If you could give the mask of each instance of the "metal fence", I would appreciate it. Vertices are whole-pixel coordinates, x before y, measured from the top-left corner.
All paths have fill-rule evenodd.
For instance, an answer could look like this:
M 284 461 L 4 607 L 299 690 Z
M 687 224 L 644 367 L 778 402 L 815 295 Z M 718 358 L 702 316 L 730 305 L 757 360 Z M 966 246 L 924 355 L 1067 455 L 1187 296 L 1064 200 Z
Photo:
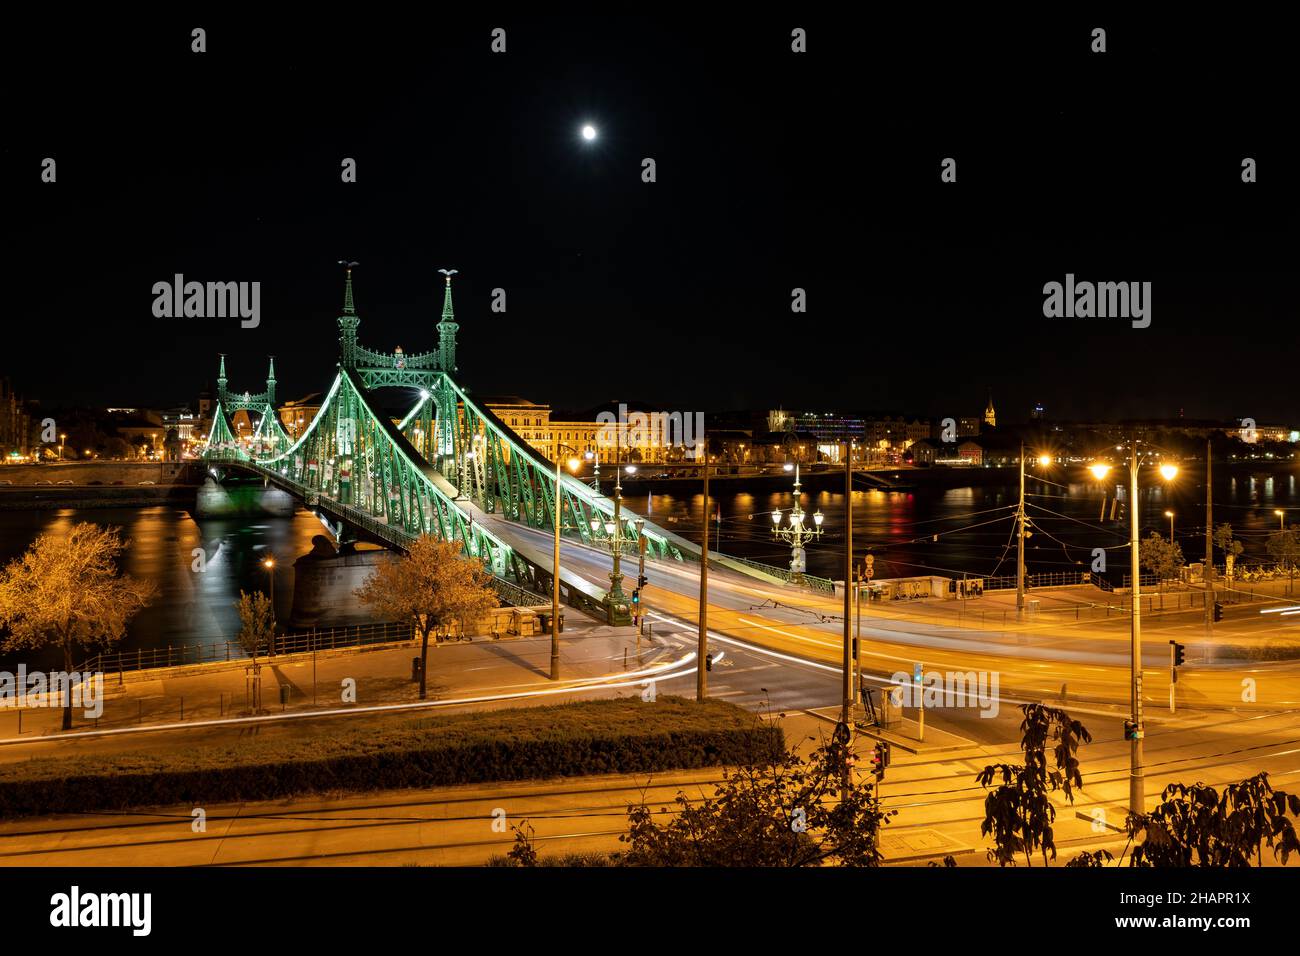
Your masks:
M 193 645 L 184 644 L 130 651 L 102 653 L 91 658 L 79 667 L 78 671 L 108 674 L 243 659 L 249 656 L 240 642 L 227 641 Z M 324 628 L 275 635 L 271 648 L 259 649 L 259 656 L 270 657 L 287 654 L 410 640 L 414 638 L 414 629 L 411 623 L 368 623 L 344 627 Z

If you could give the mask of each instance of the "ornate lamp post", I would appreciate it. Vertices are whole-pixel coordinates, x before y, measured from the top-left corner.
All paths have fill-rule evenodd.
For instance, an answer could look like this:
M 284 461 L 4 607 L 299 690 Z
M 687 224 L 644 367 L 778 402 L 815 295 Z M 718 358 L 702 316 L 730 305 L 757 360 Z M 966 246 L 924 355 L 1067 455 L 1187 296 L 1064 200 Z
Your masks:
M 599 532 L 603 526 L 613 558 L 613 567 L 610 575 L 611 587 L 605 599 L 608 621 L 611 625 L 631 625 L 631 615 L 629 602 L 622 589 L 621 556 L 625 542 L 630 539 L 624 534 L 621 516 L 621 481 L 622 467 L 617 467 L 616 474 L 613 517 L 608 519 L 597 513 L 591 520 L 592 530 Z M 627 465 L 628 474 L 634 473 L 636 469 L 634 465 Z
M 780 508 L 772 510 L 773 539 L 790 542 L 792 554 L 790 568 L 793 580 L 800 581 L 806 570 L 806 558 L 804 546 L 807 542 L 820 537 L 822 533 L 823 514 L 819 511 L 812 515 L 813 527 L 808 527 L 805 522 L 807 516 L 801 507 L 801 484 L 799 474 L 799 467 L 797 463 L 793 466 L 795 476 L 794 489 L 794 503 L 789 515 L 789 524 L 785 527 L 781 527 L 782 513 Z M 790 465 L 786 464 L 786 470 L 790 470 Z

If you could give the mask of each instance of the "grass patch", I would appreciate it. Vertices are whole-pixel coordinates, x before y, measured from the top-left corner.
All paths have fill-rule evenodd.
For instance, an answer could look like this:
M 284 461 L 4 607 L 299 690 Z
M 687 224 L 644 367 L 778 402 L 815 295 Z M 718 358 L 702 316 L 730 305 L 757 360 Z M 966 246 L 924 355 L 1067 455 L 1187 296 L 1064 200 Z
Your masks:
M 612 773 L 633 773 L 746 763 L 784 745 L 782 731 L 723 701 L 696 702 L 669 696 L 648 704 L 635 697 L 424 718 L 384 728 L 325 731 L 310 741 L 251 739 L 232 745 L 158 754 L 136 753 L 86 758 L 39 759 L 0 766 L 0 817 L 78 813 L 181 804 L 202 805 L 340 792 L 356 792 Z

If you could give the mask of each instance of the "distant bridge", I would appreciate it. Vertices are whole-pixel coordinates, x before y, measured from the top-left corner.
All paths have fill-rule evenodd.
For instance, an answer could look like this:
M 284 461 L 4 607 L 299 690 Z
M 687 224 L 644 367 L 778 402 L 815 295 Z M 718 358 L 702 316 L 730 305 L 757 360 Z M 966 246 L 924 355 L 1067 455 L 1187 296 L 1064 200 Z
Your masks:
M 461 542 L 467 554 L 483 560 L 507 603 L 542 603 L 551 590 L 553 553 L 519 528 L 551 530 L 559 506 L 563 536 L 609 550 L 615 502 L 563 472 L 557 491 L 554 466 L 488 410 L 477 405 L 452 377 L 456 369 L 456 325 L 447 275 L 437 351 L 419 354 L 381 353 L 360 346 L 350 266 L 342 314 L 337 319 L 340 347 L 339 369 L 315 418 L 296 440 L 286 434 L 275 408 L 275 372 L 272 358 L 265 390 L 257 394 L 230 392 L 222 355 L 218 380 L 218 400 L 203 456 L 212 466 L 259 475 L 325 516 L 387 546 L 403 550 L 420 534 Z M 620 507 L 621 533 L 636 554 L 644 537 L 648 558 L 699 562 L 702 550 L 693 543 Z M 567 604 L 603 616 L 605 589 L 561 566 L 561 597 Z M 411 389 L 413 406 L 397 424 L 378 410 L 372 391 L 393 387 Z M 710 562 L 771 583 L 787 583 L 788 571 L 711 553 Z M 248 445 L 236 439 L 229 417 L 242 409 L 257 419 Z

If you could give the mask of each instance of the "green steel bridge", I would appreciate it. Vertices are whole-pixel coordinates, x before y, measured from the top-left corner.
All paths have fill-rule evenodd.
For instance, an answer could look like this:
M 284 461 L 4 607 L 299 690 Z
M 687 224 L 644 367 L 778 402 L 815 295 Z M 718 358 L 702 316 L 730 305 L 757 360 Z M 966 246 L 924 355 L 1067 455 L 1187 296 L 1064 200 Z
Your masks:
M 349 265 L 342 314 L 338 317 L 339 359 L 337 372 L 315 418 L 295 440 L 284 430 L 276 409 L 274 358 L 262 393 L 231 392 L 222 355 L 218 379 L 218 400 L 203 455 L 217 476 L 251 474 L 283 489 L 316 513 L 358 534 L 400 551 L 421 534 L 458 542 L 493 573 L 503 600 L 512 604 L 548 604 L 553 569 L 552 548 L 539 542 L 536 530 L 550 533 L 559 507 L 564 538 L 609 551 L 615 502 L 564 472 L 557 490 L 555 466 L 472 398 L 455 380 L 457 325 L 452 307 L 451 276 L 447 274 L 437 350 L 418 354 L 382 353 L 361 346 Z M 638 554 L 643 537 L 648 559 L 699 563 L 700 547 L 620 507 L 621 536 L 627 553 Z M 561 566 L 561 596 L 565 604 L 605 618 L 607 589 Z M 770 583 L 788 583 L 789 571 L 712 553 L 709 562 Z M 379 411 L 373 391 L 388 388 L 409 388 L 414 405 L 399 422 Z M 249 442 L 236 439 L 230 417 L 242 409 L 255 425 Z

